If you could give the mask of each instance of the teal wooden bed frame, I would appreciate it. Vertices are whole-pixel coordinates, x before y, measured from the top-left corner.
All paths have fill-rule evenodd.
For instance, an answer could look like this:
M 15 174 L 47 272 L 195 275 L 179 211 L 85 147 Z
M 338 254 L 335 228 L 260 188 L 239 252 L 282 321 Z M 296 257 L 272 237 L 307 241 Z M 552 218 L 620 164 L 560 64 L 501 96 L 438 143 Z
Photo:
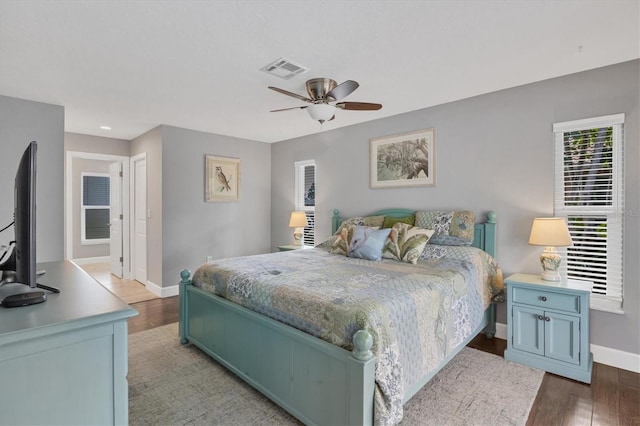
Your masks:
M 193 286 L 190 271 L 182 270 L 180 285 L 180 316 L 179 331 L 181 342 L 195 345 L 305 424 L 314 425 L 372 425 L 374 417 L 374 396 L 375 358 L 370 350 L 374 341 L 368 332 L 361 330 L 354 337 L 354 350 L 350 352 L 284 324 L 240 306 Z M 421 379 L 415 387 L 406 390 L 403 402 L 407 401 L 479 333 L 484 332 L 491 339 L 495 334 L 495 304 L 490 304 L 480 326 L 445 359 L 437 369 Z M 496 214 L 489 211 L 487 222 L 475 224 L 474 245 L 494 256 L 496 252 Z M 414 210 L 400 209 L 387 209 L 370 214 L 399 217 L 415 214 Z M 338 210 L 333 210 L 332 231 L 336 230 L 341 222 Z

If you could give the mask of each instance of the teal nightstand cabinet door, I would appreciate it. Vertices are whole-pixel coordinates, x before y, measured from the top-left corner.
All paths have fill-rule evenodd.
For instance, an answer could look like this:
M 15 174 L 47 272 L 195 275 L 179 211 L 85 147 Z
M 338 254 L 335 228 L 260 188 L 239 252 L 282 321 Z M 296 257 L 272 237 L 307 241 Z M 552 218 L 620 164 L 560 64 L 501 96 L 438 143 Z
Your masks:
M 513 336 L 513 348 L 522 351 L 544 356 L 545 352 L 545 342 L 544 321 L 539 319 L 541 311 L 519 306 L 513 308 L 513 314 L 512 318 L 514 331 Z
M 545 312 L 545 356 L 557 360 L 578 365 L 580 362 L 580 318 L 575 316 L 570 316 L 552 312 Z
M 566 280 L 558 282 L 543 281 L 538 275 L 516 274 L 504 280 L 507 287 L 507 331 L 508 337 L 505 359 L 517 362 L 590 384 L 593 360 L 589 344 L 589 302 L 591 290 L 591 283 L 582 281 Z

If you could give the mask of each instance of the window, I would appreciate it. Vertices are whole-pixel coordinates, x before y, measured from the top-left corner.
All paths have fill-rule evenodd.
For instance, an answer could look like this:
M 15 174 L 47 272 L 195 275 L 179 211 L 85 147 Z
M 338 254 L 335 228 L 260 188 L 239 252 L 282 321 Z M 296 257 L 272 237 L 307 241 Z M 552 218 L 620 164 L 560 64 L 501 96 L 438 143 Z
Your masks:
M 82 244 L 104 244 L 109 242 L 110 236 L 109 222 L 110 220 L 110 178 L 108 174 L 88 173 L 82 173 L 81 188 L 81 240 Z
M 303 239 L 304 245 L 315 246 L 315 193 L 316 189 L 315 172 L 315 163 L 314 160 L 295 162 L 295 210 L 305 212 L 307 218 L 308 226 L 304 228 Z
M 623 136 L 624 114 L 553 124 L 555 143 L 555 178 L 554 207 L 555 215 L 566 219 L 574 244 L 562 250 L 563 260 L 562 271 L 568 278 L 592 281 L 594 285 L 591 300 L 592 308 L 622 313 L 624 196 L 623 187 Z

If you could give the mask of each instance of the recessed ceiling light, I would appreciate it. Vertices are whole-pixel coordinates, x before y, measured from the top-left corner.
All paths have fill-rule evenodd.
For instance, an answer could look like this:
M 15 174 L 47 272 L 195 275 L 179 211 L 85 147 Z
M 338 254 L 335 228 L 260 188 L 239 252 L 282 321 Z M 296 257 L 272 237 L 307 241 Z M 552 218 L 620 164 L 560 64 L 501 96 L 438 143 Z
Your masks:
M 103 130 L 112 130 L 112 128 L 108 126 L 100 126 L 99 128 Z

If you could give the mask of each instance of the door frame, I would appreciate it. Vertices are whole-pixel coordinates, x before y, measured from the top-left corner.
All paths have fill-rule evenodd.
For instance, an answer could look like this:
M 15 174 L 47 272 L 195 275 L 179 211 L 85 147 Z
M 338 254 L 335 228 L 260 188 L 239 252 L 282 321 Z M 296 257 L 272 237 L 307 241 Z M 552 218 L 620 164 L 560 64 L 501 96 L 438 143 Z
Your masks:
M 144 152 L 130 157 L 129 168 L 129 189 L 128 193 L 130 210 L 130 217 L 134 218 L 135 200 L 135 188 L 136 182 L 134 178 L 135 174 L 135 167 L 137 162 L 141 161 L 145 161 L 145 167 L 146 169 L 147 154 Z M 130 246 L 129 279 L 135 279 L 135 256 L 134 254 L 136 249 L 135 244 L 135 220 L 130 220 L 128 223 L 129 228 L 128 233 L 131 237 L 129 240 Z M 145 247 L 147 263 L 146 268 L 146 278 L 143 284 L 147 287 L 148 281 L 148 213 L 145 221 L 147 228 L 145 231 L 146 241 L 145 240 L 146 247 Z M 148 211 L 148 194 L 145 203 L 145 210 Z M 146 181 L 145 195 L 148 191 L 148 178 Z
M 65 181 L 64 230 L 65 260 L 73 260 L 73 211 L 74 207 L 73 202 L 73 159 L 77 158 L 107 161 L 114 162 L 121 162 L 123 171 L 122 184 L 123 240 L 123 278 L 130 279 L 130 237 L 129 233 L 130 227 L 129 191 L 130 187 L 130 157 L 124 156 L 74 151 L 67 151 L 65 158 Z

